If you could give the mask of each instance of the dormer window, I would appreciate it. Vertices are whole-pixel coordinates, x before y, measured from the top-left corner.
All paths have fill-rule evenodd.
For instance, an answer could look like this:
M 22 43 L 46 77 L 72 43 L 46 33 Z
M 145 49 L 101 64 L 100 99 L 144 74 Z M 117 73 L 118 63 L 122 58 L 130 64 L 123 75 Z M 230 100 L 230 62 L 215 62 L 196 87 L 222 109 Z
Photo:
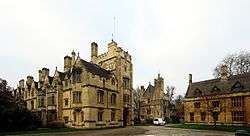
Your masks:
M 240 90 L 244 89 L 244 86 L 238 81 L 232 86 L 231 90 L 234 91 L 242 91 Z
M 201 96 L 202 95 L 202 91 L 200 89 L 196 88 L 195 92 L 194 90 L 194 95 L 197 96 Z
M 76 68 L 75 70 L 74 68 L 73 75 L 73 81 L 76 82 L 80 82 L 81 80 L 81 69 L 80 68 Z
M 217 92 L 222 91 L 216 86 L 214 86 L 211 91 L 213 94 L 213 92 Z

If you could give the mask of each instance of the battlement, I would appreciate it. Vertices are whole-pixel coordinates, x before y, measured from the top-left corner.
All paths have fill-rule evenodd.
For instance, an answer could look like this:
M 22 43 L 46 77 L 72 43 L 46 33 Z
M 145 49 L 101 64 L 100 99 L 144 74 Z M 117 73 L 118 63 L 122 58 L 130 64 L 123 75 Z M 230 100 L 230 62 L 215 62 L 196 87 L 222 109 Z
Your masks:
M 97 62 L 99 62 L 115 57 L 121 57 L 125 59 L 130 62 L 131 62 L 132 58 L 131 60 L 131 55 L 126 51 L 124 51 L 121 47 L 117 46 L 117 43 L 113 41 L 112 42 L 108 44 L 108 51 L 104 53 L 97 56 Z

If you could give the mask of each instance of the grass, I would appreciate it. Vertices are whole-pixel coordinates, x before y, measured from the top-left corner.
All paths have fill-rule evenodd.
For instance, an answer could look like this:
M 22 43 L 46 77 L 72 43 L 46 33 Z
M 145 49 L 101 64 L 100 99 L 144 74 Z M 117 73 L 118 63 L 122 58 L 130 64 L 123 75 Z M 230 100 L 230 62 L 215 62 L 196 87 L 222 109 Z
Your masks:
M 18 135 L 33 134 L 49 133 L 51 134 L 52 133 L 68 132 L 83 131 L 99 130 L 110 129 L 119 128 L 117 127 L 114 127 L 110 128 L 80 128 L 82 129 L 74 128 L 39 128 L 35 130 L 26 131 L 22 131 L 8 132 L 0 132 L 0 135 Z
M 250 132 L 250 128 L 246 127 L 238 126 L 231 126 L 217 125 L 216 128 L 212 125 L 205 125 L 189 124 L 175 124 L 167 127 L 171 127 L 176 128 L 193 129 L 206 130 L 212 130 L 223 131 L 232 132 L 236 132 L 236 130 L 245 130 L 249 132 Z

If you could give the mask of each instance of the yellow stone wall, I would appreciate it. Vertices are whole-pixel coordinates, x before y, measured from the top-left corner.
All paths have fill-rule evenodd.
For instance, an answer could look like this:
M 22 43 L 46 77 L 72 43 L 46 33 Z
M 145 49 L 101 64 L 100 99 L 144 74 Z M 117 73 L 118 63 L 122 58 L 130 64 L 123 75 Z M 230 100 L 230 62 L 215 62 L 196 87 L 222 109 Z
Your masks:
M 234 124 L 243 125 L 246 123 L 246 124 L 250 124 L 250 109 L 248 108 L 250 105 L 250 98 L 249 93 L 234 93 L 236 94 L 232 94 L 220 96 L 215 96 L 211 99 L 207 99 L 195 98 L 186 98 L 184 104 L 184 118 L 186 123 L 206 124 L 212 125 L 214 123 L 213 121 L 213 117 L 211 116 L 211 112 L 208 111 L 208 102 L 210 105 L 212 101 L 219 101 L 220 103 L 220 109 L 221 111 L 219 115 L 217 123 L 220 124 L 225 124 L 230 125 Z M 245 104 L 243 108 L 238 108 L 238 110 L 242 110 L 245 111 L 245 118 L 246 118 L 244 122 L 233 122 L 232 119 L 232 103 L 231 98 L 236 96 L 244 96 L 244 102 Z M 200 111 L 201 112 L 206 112 L 206 117 L 205 121 L 201 121 Z M 190 112 L 193 112 L 194 114 L 194 122 L 190 121 Z M 195 102 L 200 102 L 201 104 L 200 108 L 195 108 L 194 105 Z

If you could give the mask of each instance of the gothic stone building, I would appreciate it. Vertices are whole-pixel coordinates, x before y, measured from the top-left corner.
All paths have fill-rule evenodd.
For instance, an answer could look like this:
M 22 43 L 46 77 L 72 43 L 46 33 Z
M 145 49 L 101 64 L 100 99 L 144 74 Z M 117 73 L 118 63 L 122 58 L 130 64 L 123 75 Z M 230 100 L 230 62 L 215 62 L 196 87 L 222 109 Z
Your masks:
M 140 117 L 142 121 L 151 120 L 155 118 L 163 118 L 167 112 L 163 109 L 167 109 L 163 107 L 164 98 L 163 100 L 164 94 L 164 79 L 158 73 L 158 77 L 155 79 L 154 80 L 154 87 L 150 82 L 148 86 L 145 91 L 145 89 L 144 86 L 141 86 L 141 91 L 143 92 L 141 100 L 140 109 Z
M 64 56 L 64 71 L 61 72 L 56 69 L 51 77 L 49 73 L 49 69 L 45 68 L 39 71 L 39 80 L 35 82 L 32 76 L 28 76 L 26 82 L 23 79 L 19 81 L 19 84 L 17 88 L 14 92 L 15 95 L 21 97 L 26 101 L 28 109 L 38 114 L 41 118 L 44 125 L 50 122 L 57 121 L 63 121 L 68 127 L 85 127 L 90 128 L 101 127 L 124 126 L 132 124 L 131 98 L 133 75 L 133 67 L 131 61 L 131 56 L 125 51 L 117 45 L 117 43 L 112 40 L 112 42 L 108 44 L 108 50 L 105 54 L 98 55 L 98 45 L 94 41 L 91 45 L 91 62 L 88 62 L 80 58 L 79 53 L 76 57 L 74 50 L 70 56 Z
M 238 75 L 228 76 L 224 73 L 221 78 L 197 82 L 192 82 L 192 76 L 190 73 L 189 81 L 189 85 L 186 94 L 184 103 L 185 115 L 185 123 L 205 124 L 212 125 L 216 120 L 217 124 L 232 125 L 249 125 L 250 121 L 250 108 L 246 108 L 250 106 L 250 73 Z

